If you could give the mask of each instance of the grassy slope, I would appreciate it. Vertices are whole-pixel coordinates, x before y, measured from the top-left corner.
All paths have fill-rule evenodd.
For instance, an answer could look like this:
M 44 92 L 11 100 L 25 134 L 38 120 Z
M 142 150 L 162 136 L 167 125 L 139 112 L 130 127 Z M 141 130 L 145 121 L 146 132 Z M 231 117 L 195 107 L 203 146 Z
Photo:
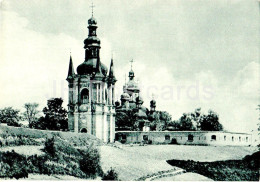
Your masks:
M 102 144 L 102 142 L 96 138 L 90 135 L 86 134 L 78 134 L 67 132 L 60 132 L 37 130 L 30 129 L 5 126 L 0 125 L 0 140 L 3 146 L 0 150 L 0 155 L 7 155 L 2 152 L 14 150 L 19 155 L 26 157 L 26 160 L 20 161 L 18 167 L 19 168 L 25 168 L 29 173 L 29 178 L 31 177 L 34 179 L 36 175 L 45 176 L 52 176 L 57 179 L 60 178 L 65 179 L 60 176 L 62 175 L 66 175 L 66 179 L 69 179 L 73 176 L 75 176 L 71 178 L 90 178 L 80 168 L 79 164 L 80 160 L 84 157 L 86 151 L 91 147 L 91 150 L 97 146 Z M 44 147 L 43 145 L 46 139 L 47 138 L 51 138 L 55 136 L 55 141 L 56 155 L 52 156 L 42 150 Z M 0 165 L 2 171 L 5 169 Z M 21 144 L 20 140 L 23 140 L 22 145 Z M 6 161 L 1 161 L 3 162 L 7 164 Z M 33 145 L 30 145 L 33 141 Z M 11 168 L 9 171 L 14 169 Z
M 20 136 L 32 139 L 39 143 L 41 145 L 44 140 L 44 138 L 50 138 L 54 136 L 57 136 L 71 143 L 76 146 L 83 146 L 90 145 L 92 142 L 96 145 L 101 145 L 102 143 L 100 140 L 90 134 L 84 133 L 65 132 L 53 131 L 39 130 L 26 128 L 16 127 L 7 126 L 3 125 L 0 124 L 0 141 L 5 142 L 8 136 L 16 137 Z M 9 140 L 13 140 L 11 139 L 9 138 Z
M 189 172 L 194 172 L 208 177 L 214 180 L 215 181 L 258 181 L 259 179 L 259 169 L 255 168 L 249 167 L 247 162 L 242 160 L 229 160 L 225 161 L 207 162 L 184 161 L 182 161 L 184 160 L 170 160 L 167 162 L 173 166 L 177 166 L 182 168 L 188 171 Z
M 218 146 L 200 146 L 178 145 L 147 145 L 149 146 L 140 147 L 142 146 L 126 147 L 124 148 L 126 151 L 135 153 L 136 154 L 150 158 L 161 160 L 168 160 L 175 159 L 182 160 L 207 161 L 229 160 L 234 159 L 240 159 L 247 155 L 249 155 L 257 151 L 257 147 L 246 147 Z
M 256 150 L 256 148 L 244 147 L 228 147 L 196 146 L 174 145 L 150 145 L 146 146 L 136 146 L 130 147 L 124 146 L 120 149 L 113 147 L 105 146 L 101 146 L 101 162 L 103 169 L 109 169 L 111 165 L 118 173 L 120 179 L 125 180 L 133 180 L 160 171 L 164 171 L 173 169 L 166 163 L 166 160 L 175 159 L 187 160 L 190 159 L 200 161 L 213 161 L 235 159 L 240 159 L 246 155 L 251 154 Z M 186 176 L 188 180 L 191 176 L 197 178 L 193 180 L 199 180 L 203 178 L 198 175 L 186 175 Z M 175 178 L 169 178 L 172 180 Z

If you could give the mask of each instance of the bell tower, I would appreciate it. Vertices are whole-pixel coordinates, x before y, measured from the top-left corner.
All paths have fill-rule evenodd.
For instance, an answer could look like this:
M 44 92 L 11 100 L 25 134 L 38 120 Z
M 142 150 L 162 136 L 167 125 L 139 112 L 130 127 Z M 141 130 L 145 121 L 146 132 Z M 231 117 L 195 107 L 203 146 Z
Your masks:
M 72 61 L 72 57 L 70 57 L 69 69 L 67 78 L 69 89 L 68 118 L 69 116 L 69 130 L 76 132 L 86 132 L 95 136 L 105 142 L 114 142 L 115 134 L 115 108 L 114 97 L 115 93 L 114 87 L 117 80 L 114 75 L 113 60 L 112 58 L 110 67 L 109 74 L 107 74 L 108 68 L 101 62 L 100 55 L 101 42 L 97 36 L 96 29 L 97 31 L 97 22 L 93 15 L 93 4 L 92 7 L 92 15 L 88 22 L 88 37 L 84 40 L 85 58 L 82 64 L 77 67 L 77 74 L 75 74 Z

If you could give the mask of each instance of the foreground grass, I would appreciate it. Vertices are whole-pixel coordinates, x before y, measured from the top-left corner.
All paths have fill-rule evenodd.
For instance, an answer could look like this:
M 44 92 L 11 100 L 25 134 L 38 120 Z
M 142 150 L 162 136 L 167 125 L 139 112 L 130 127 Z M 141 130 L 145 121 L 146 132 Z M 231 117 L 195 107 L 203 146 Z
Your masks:
M 27 156 L 17 153 L 13 151 L 0 152 L 0 177 L 5 178 L 13 178 L 17 179 L 22 178 L 28 178 L 28 174 L 58 175 L 66 175 L 73 176 L 77 178 L 88 179 L 94 179 L 99 176 L 100 178 L 103 174 L 100 165 L 100 158 L 98 150 L 93 146 L 89 146 L 87 150 L 78 149 L 73 146 L 68 142 L 59 138 L 54 139 L 50 139 L 46 140 L 44 149 L 42 155 L 37 155 Z
M 188 172 L 192 172 L 200 174 L 210 178 L 216 181 L 258 181 L 259 179 L 259 159 L 260 152 L 258 152 L 250 156 L 248 156 L 241 160 L 229 160 L 225 161 L 207 162 L 199 162 L 190 160 L 184 161 L 186 160 L 169 160 L 167 161 L 170 165 L 175 166 L 177 166 L 184 169 Z

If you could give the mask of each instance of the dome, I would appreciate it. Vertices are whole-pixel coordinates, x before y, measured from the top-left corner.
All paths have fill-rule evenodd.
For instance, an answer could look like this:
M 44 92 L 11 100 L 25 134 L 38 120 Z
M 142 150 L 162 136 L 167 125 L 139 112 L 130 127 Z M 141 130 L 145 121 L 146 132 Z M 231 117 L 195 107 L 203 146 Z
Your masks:
M 120 102 L 117 100 L 115 103 L 116 107 L 119 107 L 120 106 Z
M 154 99 L 150 101 L 150 105 L 153 106 L 157 105 L 156 104 L 156 101 Z
M 121 100 L 130 100 L 130 97 L 128 93 L 123 93 L 121 96 Z
M 97 23 L 96 19 L 92 16 L 88 21 L 89 26 L 90 25 L 97 24 Z
M 87 61 L 85 61 L 77 67 L 77 72 L 79 75 L 83 75 L 92 74 L 94 70 L 96 67 L 96 59 L 90 59 Z M 107 74 L 108 69 L 102 62 L 101 65 L 101 71 L 104 76 L 108 75 Z
M 138 84 L 138 83 L 133 80 L 130 80 L 127 84 L 127 90 L 140 90 Z
M 90 36 L 84 40 L 84 44 L 86 45 L 95 43 L 100 44 L 100 39 L 98 37 L 94 36 Z

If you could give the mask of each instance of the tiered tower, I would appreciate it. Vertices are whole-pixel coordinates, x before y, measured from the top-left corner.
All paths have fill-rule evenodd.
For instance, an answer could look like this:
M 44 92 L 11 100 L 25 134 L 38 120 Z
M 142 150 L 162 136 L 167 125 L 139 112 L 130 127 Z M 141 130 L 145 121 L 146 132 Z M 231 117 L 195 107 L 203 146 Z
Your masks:
M 77 74 L 75 74 L 73 66 L 72 57 L 70 57 L 69 69 L 67 79 L 69 87 L 68 117 L 69 121 L 69 130 L 76 132 L 86 132 L 95 136 L 105 142 L 114 142 L 115 130 L 115 97 L 114 88 L 116 81 L 113 68 L 113 59 L 111 59 L 109 74 L 107 75 L 108 68 L 100 62 L 100 40 L 97 36 L 96 32 L 97 28 L 97 22 L 93 16 L 88 21 L 88 28 L 89 32 L 88 37 L 84 40 L 85 58 L 84 62 L 77 67 Z

